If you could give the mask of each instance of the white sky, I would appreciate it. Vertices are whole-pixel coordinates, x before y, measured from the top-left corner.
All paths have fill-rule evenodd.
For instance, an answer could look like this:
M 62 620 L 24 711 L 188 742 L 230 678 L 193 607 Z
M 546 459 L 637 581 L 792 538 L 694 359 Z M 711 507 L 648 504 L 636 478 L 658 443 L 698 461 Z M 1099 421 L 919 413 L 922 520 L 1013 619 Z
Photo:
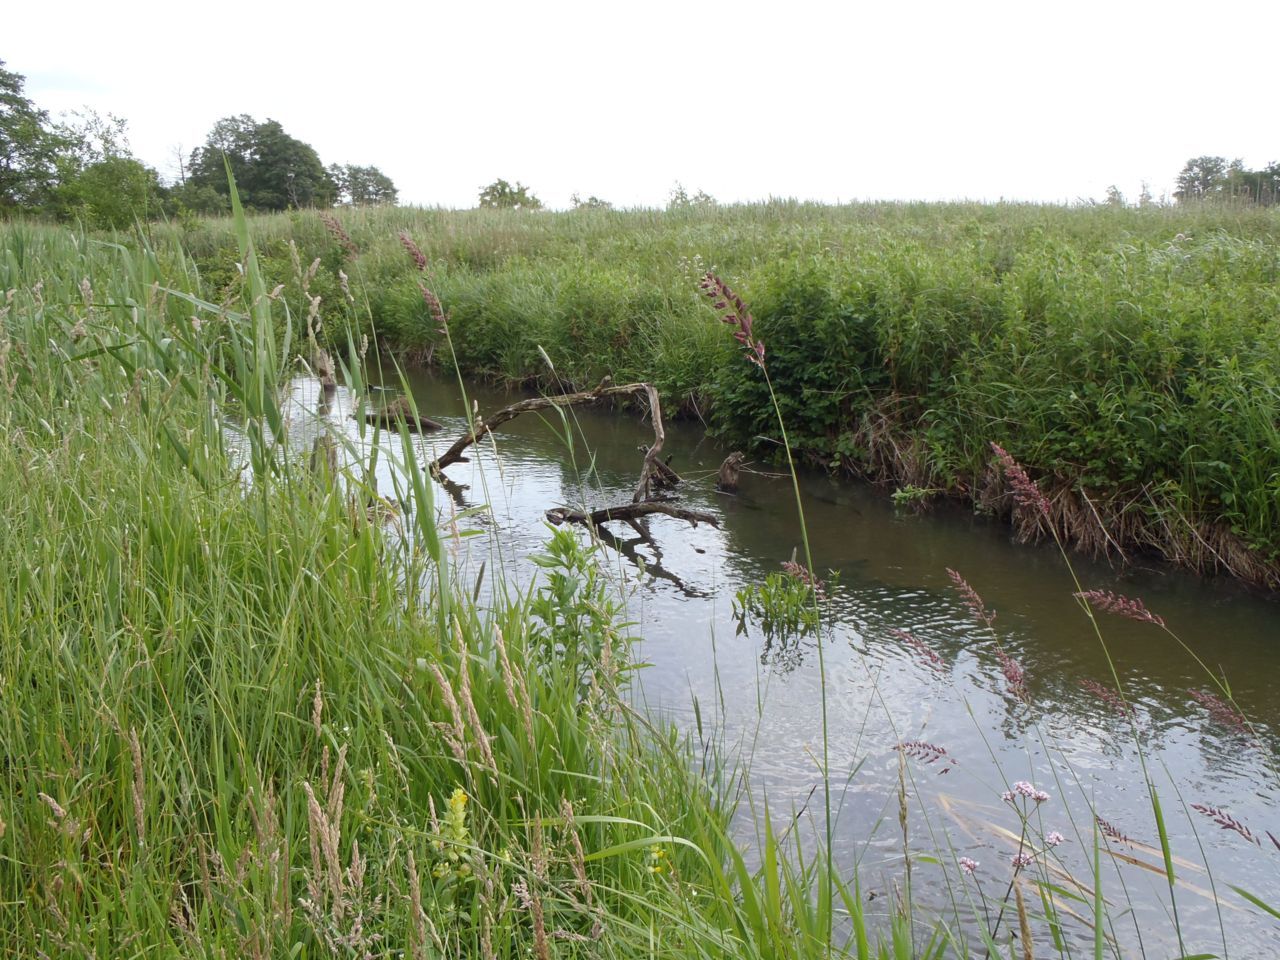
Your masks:
M 408 2 L 296 3 L 59 2 L 8 4 L 0 28 L 0 59 L 27 78 L 27 96 L 53 113 L 87 106 L 128 118 L 133 152 L 168 175 L 176 169 L 173 149 L 199 146 L 216 118 L 240 113 L 281 121 L 287 132 L 313 145 L 325 163 L 374 164 L 394 179 L 403 203 L 473 207 L 480 187 L 498 177 L 525 182 L 549 206 L 567 206 L 570 193 L 595 194 L 620 206 L 663 205 L 675 181 L 727 201 L 788 197 L 828 201 L 866 199 L 1001 199 L 1064 201 L 1101 196 L 1112 182 L 1134 200 L 1144 179 L 1159 198 L 1189 157 L 1216 153 L 1256 167 L 1280 158 L 1280 135 L 1272 107 L 1279 56 L 1276 3 L 1092 2 L 912 2 L 558 3 Z

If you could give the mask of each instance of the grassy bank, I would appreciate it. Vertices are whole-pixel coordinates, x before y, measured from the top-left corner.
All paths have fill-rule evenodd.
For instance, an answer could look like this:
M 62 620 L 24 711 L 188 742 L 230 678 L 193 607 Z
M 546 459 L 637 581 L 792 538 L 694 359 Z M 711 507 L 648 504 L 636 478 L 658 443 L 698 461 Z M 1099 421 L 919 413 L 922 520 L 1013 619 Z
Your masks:
M 441 338 L 417 287 L 423 279 L 450 310 L 456 359 L 465 371 L 523 382 L 550 383 L 544 351 L 564 379 L 586 385 L 605 375 L 654 380 L 670 406 L 703 416 L 728 443 L 776 453 L 776 426 L 759 373 L 735 361 L 734 344 L 695 289 L 702 271 L 714 268 L 752 306 L 794 445 L 811 461 L 895 484 L 915 496 L 954 495 L 1006 516 L 1014 510 L 992 469 L 988 443 L 996 440 L 1030 468 L 1052 496 L 1056 533 L 1088 550 L 1116 554 L 1152 550 L 1194 570 L 1225 572 L 1274 587 L 1280 572 L 1280 435 L 1277 430 L 1280 291 L 1280 214 L 1234 207 L 1124 209 L 986 205 L 865 205 L 836 208 L 776 203 L 753 206 L 666 212 L 513 213 L 382 210 L 339 214 L 351 248 L 311 213 L 253 220 L 271 283 L 282 282 L 296 312 L 308 308 L 296 278 L 320 257 L 314 289 L 332 318 L 364 324 L 392 349 L 411 359 L 441 358 Z M 212 289 L 236 288 L 229 223 L 206 221 L 156 233 L 161 247 L 182 242 Z M 428 260 L 421 274 L 397 237 L 406 231 Z M 1045 536 L 1049 522 L 1013 516 L 1023 536 Z
M 402 463 L 398 521 L 375 509 L 367 458 L 331 473 L 329 457 L 288 456 L 290 430 L 275 385 L 294 366 L 273 339 L 287 315 L 263 294 L 250 260 L 246 298 L 224 309 L 205 302 L 190 262 L 60 234 L 9 235 L 0 268 L 0 499 L 0 552 L 7 574 L 0 595 L 0 954 L 33 957 L 819 956 L 825 952 L 833 904 L 810 908 L 805 878 L 765 891 L 725 834 L 733 798 L 713 766 L 700 771 L 682 737 L 633 713 L 625 699 L 629 647 L 591 559 L 567 533 L 549 542 L 541 587 L 479 610 L 450 570 L 427 480 L 409 455 Z M 409 439 L 386 438 L 380 456 L 403 458 Z

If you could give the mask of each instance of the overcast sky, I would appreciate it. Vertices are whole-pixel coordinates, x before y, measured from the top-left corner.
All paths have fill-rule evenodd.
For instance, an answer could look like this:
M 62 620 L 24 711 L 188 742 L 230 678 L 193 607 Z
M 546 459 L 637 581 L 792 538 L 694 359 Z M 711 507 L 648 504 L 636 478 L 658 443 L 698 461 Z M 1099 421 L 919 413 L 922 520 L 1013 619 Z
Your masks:
M 550 206 L 566 206 L 573 191 L 625 205 L 663 205 L 676 180 L 726 201 L 787 197 L 828 201 L 867 199 L 1002 199 L 1064 201 L 1101 196 L 1113 182 L 1132 200 L 1145 179 L 1158 198 L 1191 155 L 1219 154 L 1257 167 L 1280 157 L 1280 130 L 1273 109 L 1278 53 L 1276 3 L 1082 2 L 934 2 L 608 3 L 359 2 L 342 4 L 97 2 L 15 3 L 4 10 L 0 59 L 27 78 L 27 95 L 53 113 L 87 106 L 128 118 L 133 152 L 168 175 L 175 170 L 174 151 L 199 146 L 216 118 L 241 113 L 274 120 L 316 148 L 325 163 L 375 164 L 394 179 L 403 203 L 474 207 L 480 187 L 498 177 L 526 183 Z

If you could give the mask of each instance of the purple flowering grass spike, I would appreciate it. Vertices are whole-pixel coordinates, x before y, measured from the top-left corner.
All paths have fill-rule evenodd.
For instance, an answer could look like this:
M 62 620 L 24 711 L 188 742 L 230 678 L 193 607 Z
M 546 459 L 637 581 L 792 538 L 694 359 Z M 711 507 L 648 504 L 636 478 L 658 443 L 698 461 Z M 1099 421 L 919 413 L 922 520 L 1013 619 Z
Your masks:
M 995 454 L 1005 476 L 1012 488 L 1016 505 L 1035 510 L 1047 519 L 1051 518 L 1051 505 L 1049 500 L 1030 478 L 1023 467 L 1006 451 L 996 443 L 991 442 L 990 446 Z
M 1095 820 L 1101 833 L 1106 837 L 1112 840 L 1132 845 L 1133 841 L 1111 823 L 1099 816 L 1095 815 Z
M 1078 684 L 1083 689 L 1104 703 L 1116 713 L 1130 717 L 1134 714 L 1133 707 L 1129 704 L 1114 690 L 1090 679 L 1081 679 Z
M 946 749 L 938 745 L 923 741 L 905 741 L 898 744 L 894 749 L 905 755 L 922 761 L 928 764 L 932 764 L 940 760 L 946 761 L 939 771 L 939 775 L 948 773 L 952 766 L 956 765 L 957 761 L 949 755 Z
M 419 283 L 420 291 L 424 302 L 437 327 L 437 332 L 443 335 L 447 332 L 448 316 L 444 311 L 440 301 L 434 293 L 423 284 Z
M 1261 842 L 1246 825 L 1221 808 L 1203 804 L 1191 804 L 1193 809 L 1210 818 L 1223 829 L 1235 832 L 1250 842 L 1260 846 Z
M 426 272 L 428 265 L 428 259 L 406 231 L 400 231 L 399 236 L 400 242 L 413 260 L 417 268 L 421 272 Z
M 720 318 L 723 323 L 735 327 L 734 338 L 745 348 L 747 359 L 761 368 L 765 369 L 765 344 L 754 337 L 753 328 L 753 318 L 743 300 L 720 278 L 713 273 L 707 272 L 698 286 L 705 295 L 713 301 L 713 307 L 718 311 L 725 311 Z
M 1247 735 L 1251 733 L 1247 720 L 1235 707 L 1212 692 L 1205 690 L 1188 690 L 1189 695 L 1204 707 L 1213 721 L 1223 726 L 1231 727 L 1240 733 Z
M 891 633 L 914 649 L 921 661 L 927 665 L 939 670 L 945 669 L 946 664 L 943 658 L 927 644 L 917 638 L 908 631 L 895 628 L 891 628 Z
M 990 628 L 996 618 L 996 612 L 988 609 L 980 596 L 957 571 L 947 567 L 946 572 L 960 594 L 962 601 L 976 619 Z
M 358 256 L 359 251 L 352 239 L 342 226 L 338 219 L 330 214 L 321 213 L 320 218 L 326 229 L 339 243 L 350 257 Z
M 997 657 L 1001 665 L 1001 669 L 1009 688 L 1010 693 L 1022 700 L 1027 700 L 1028 696 L 1026 685 L 1026 672 L 1019 662 L 1000 649 L 997 649 Z
M 1163 628 L 1166 623 L 1162 617 L 1148 610 L 1140 598 L 1129 598 L 1105 590 L 1092 590 L 1075 593 L 1076 597 L 1085 601 L 1098 610 L 1142 622 L 1152 623 Z

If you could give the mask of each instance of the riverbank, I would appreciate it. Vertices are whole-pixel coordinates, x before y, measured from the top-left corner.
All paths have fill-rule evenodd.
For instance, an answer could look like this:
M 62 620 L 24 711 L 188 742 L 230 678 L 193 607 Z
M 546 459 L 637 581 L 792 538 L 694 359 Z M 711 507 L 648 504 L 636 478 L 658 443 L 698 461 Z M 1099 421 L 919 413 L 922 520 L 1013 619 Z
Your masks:
M 1280 349 L 1274 318 L 1280 311 L 1280 212 L 1226 207 L 1125 209 L 990 205 L 859 205 L 839 207 L 775 203 L 679 211 L 524 213 L 485 211 L 376 210 L 339 212 L 336 230 L 311 213 L 253 219 L 268 275 L 299 316 L 309 311 L 300 280 L 319 257 L 310 286 L 330 333 L 352 322 L 406 362 L 456 362 L 464 372 L 553 389 L 597 383 L 603 375 L 655 382 L 669 410 L 705 418 L 719 437 L 767 458 L 777 453 L 779 437 L 761 372 L 737 359 L 734 343 L 696 287 L 707 269 L 722 275 L 749 303 L 793 445 L 807 461 L 889 484 L 907 498 L 956 497 L 1010 520 L 1021 537 L 1057 536 L 1091 553 L 1120 558 L 1149 551 L 1200 573 L 1225 573 L 1272 589 L 1280 583 Z M 212 288 L 235 288 L 229 227 L 221 221 L 200 221 L 156 236 L 160 244 L 182 242 Z M 1048 522 L 1018 513 L 992 467 L 993 440 L 1026 465 L 1049 494 L 1053 509 Z M 450 317 L 450 350 L 420 293 L 422 282 L 439 297 Z
M 342 246 L 330 273 L 297 257 L 296 290 L 274 290 L 245 251 L 235 253 L 237 283 L 219 285 L 176 245 L 137 246 L 17 226 L 3 231 L 0 361 L 0 557 L 13 573 L 0 594 L 0 705 L 0 937 L 14 955 L 137 954 L 563 956 L 805 957 L 1008 952 L 1013 925 L 1058 943 L 1065 917 L 1118 951 L 1115 921 L 1141 927 L 1122 875 L 1104 898 L 1098 878 L 1121 862 L 1174 876 L 1155 780 L 1145 785 L 1155 821 L 1095 828 L 1095 799 L 1054 785 L 1052 801 L 1008 781 L 1080 775 L 1051 735 L 1034 747 L 1050 766 L 980 768 L 981 729 L 959 757 L 999 816 L 998 862 L 981 875 L 942 827 L 949 814 L 923 793 L 907 757 L 932 774 L 942 749 L 893 726 L 871 763 L 893 755 L 897 792 L 876 798 L 872 823 L 900 821 L 900 837 L 877 837 L 879 888 L 863 893 L 863 857 L 817 839 L 840 814 L 841 796 L 818 802 L 826 777 L 852 779 L 869 755 L 827 723 L 828 679 L 821 671 L 803 702 L 822 716 L 802 729 L 803 747 L 767 760 L 800 765 L 820 784 L 785 810 L 738 808 L 742 769 L 722 754 L 714 723 L 718 683 L 694 704 L 686 732 L 639 712 L 625 694 L 634 663 L 615 594 L 580 541 L 556 535 L 537 554 L 537 584 L 509 591 L 461 574 L 453 562 L 458 514 L 435 512 L 435 488 L 412 439 L 358 432 L 365 419 L 341 412 L 342 430 L 321 425 L 337 400 L 316 380 L 310 418 L 297 416 L 283 387 L 304 359 L 323 366 L 306 330 L 362 353 L 361 335 L 339 336 L 318 290 L 332 282 L 344 303 L 374 315 L 359 261 Z M 1029 738 L 1046 714 L 1020 660 L 1019 640 L 984 623 L 984 635 L 941 653 L 904 635 L 892 658 L 920 655 L 924 671 L 969 656 L 960 679 Z M 1253 885 L 1230 902 L 1197 885 L 1193 907 L 1170 885 L 1158 910 L 1206 936 L 1198 915 L 1269 908 L 1272 892 Z M 1196 700 L 1229 735 L 1223 749 L 1269 744 L 1269 731 L 1243 720 L 1223 683 L 1201 674 Z M 830 683 L 860 714 L 884 699 L 880 671 L 857 648 Z M 1123 709 L 1131 678 L 1113 670 L 1093 681 L 1103 703 Z M 339 390 L 357 407 L 371 396 L 354 364 Z M 1085 858 L 1072 867 L 1055 851 L 1064 841 Z M 1137 759 L 1149 750 L 1144 728 L 1131 727 Z M 705 322 L 720 351 L 725 331 L 713 315 Z M 1057 815 L 1049 825 L 1030 814 L 1043 801 Z M 812 641 L 787 637 L 794 653 Z

